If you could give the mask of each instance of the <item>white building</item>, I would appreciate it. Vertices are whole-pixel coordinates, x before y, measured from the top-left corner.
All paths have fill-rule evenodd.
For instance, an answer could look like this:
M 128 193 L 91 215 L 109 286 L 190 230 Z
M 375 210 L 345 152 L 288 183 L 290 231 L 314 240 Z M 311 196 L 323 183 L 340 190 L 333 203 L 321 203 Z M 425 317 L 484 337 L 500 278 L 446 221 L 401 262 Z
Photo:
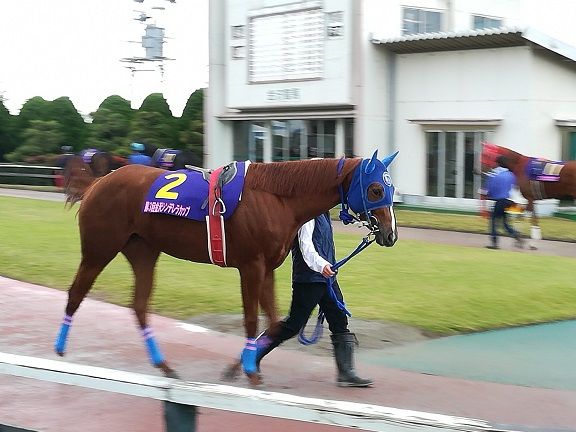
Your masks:
M 210 81 L 206 101 L 206 166 L 213 167 L 235 160 L 274 161 L 312 157 L 369 156 L 377 147 L 382 155 L 401 150 L 391 169 L 394 181 L 407 203 L 475 209 L 480 177 L 478 170 L 481 140 L 487 140 L 526 154 L 554 159 L 576 159 L 576 49 L 569 44 L 576 45 L 576 3 L 571 0 L 367 0 L 211 0 L 210 5 Z

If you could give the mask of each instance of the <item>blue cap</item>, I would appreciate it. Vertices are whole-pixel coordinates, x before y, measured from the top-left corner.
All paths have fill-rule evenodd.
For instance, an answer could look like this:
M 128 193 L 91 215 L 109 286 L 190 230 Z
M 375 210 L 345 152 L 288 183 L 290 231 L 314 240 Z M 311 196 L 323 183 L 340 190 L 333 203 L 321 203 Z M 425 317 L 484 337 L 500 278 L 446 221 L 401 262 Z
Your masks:
M 144 151 L 145 148 L 144 145 L 145 144 L 134 142 L 131 144 L 131 148 L 134 150 L 139 151 Z

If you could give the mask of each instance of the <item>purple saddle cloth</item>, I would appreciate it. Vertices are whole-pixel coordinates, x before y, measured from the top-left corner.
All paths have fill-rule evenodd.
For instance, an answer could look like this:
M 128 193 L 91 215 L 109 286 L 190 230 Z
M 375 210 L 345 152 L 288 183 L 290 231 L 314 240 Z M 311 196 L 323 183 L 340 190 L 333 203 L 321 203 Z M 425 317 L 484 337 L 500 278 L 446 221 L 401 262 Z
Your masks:
M 98 153 L 100 152 L 99 150 L 95 149 L 84 149 L 80 154 L 84 162 L 84 163 L 89 164 L 92 162 L 92 158 Z
M 182 217 L 198 221 L 205 221 L 208 211 L 208 195 L 209 183 L 201 171 L 185 169 L 163 173 L 152 184 L 146 196 L 143 207 L 143 213 L 159 213 Z M 239 203 L 244 183 L 245 175 L 249 162 L 233 162 L 231 169 L 237 168 L 234 176 L 226 181 L 222 188 L 222 197 L 224 204 L 222 215 L 226 220 L 233 214 Z
M 152 158 L 153 160 L 153 165 L 160 168 L 170 170 L 174 167 L 176 157 L 182 152 L 180 150 L 168 149 L 157 149 Z
M 549 182 L 560 181 L 560 173 L 565 164 L 564 162 L 544 160 L 546 159 L 531 158 L 528 163 L 526 169 L 528 178 L 531 180 Z

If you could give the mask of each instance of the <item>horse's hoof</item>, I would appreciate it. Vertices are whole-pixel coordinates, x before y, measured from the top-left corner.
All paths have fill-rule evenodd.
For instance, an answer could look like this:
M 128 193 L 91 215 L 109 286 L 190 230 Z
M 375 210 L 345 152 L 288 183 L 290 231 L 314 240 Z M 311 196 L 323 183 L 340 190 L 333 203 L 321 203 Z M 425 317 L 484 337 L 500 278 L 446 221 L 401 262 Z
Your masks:
M 164 362 L 163 362 L 156 366 L 161 369 L 163 373 L 167 378 L 180 379 L 179 375 L 176 372 L 176 371 L 171 368 Z
M 247 374 L 247 376 L 251 386 L 256 387 L 262 387 L 263 385 L 263 381 L 261 375 L 257 373 L 253 373 L 251 374 Z
M 222 374 L 221 378 L 223 381 L 227 381 L 231 382 L 236 380 L 240 374 L 241 370 L 241 362 L 237 362 L 227 367 Z

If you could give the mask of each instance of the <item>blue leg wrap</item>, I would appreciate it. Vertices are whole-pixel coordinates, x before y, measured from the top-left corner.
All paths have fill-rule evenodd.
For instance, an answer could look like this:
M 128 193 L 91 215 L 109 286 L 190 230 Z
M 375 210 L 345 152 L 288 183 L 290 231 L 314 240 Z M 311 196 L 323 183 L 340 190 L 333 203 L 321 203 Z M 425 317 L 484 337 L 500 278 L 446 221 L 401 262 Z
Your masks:
M 68 324 L 62 324 L 54 345 L 55 349 L 58 354 L 63 354 L 65 351 L 67 340 L 68 334 L 70 329 L 70 325 Z
M 241 361 L 243 369 L 246 374 L 252 374 L 257 373 L 256 358 L 257 360 L 257 348 L 255 339 L 249 338 L 246 343 L 246 345 L 241 355 Z
M 58 354 L 62 355 L 65 351 L 67 340 L 68 335 L 72 321 L 72 316 L 65 315 L 58 335 L 55 342 L 54 347 Z
M 144 336 L 147 349 L 149 357 L 152 363 L 156 366 L 164 362 L 165 358 L 160 350 L 156 341 L 152 333 L 152 329 L 150 327 L 146 327 L 143 331 L 143 336 Z

